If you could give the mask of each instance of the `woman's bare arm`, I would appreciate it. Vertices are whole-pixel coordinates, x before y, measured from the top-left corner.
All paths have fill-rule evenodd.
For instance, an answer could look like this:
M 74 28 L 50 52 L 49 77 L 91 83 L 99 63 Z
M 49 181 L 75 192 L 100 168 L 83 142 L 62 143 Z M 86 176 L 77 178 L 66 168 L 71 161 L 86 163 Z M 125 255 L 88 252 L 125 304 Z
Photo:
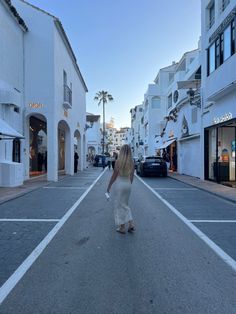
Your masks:
M 133 163 L 132 168 L 130 176 L 130 180 L 132 184 L 134 176 L 135 167 L 134 169 L 134 165 Z
M 117 165 L 116 165 L 112 175 L 111 177 L 107 188 L 107 192 L 109 193 L 112 185 L 115 181 L 117 178 L 119 171 Z

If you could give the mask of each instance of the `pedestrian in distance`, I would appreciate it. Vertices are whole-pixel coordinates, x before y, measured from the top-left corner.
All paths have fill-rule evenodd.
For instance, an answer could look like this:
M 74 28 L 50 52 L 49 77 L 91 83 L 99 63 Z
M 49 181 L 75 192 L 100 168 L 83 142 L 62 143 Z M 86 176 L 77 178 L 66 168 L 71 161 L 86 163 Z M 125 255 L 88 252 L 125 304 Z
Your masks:
M 116 160 L 115 167 L 109 182 L 107 189 L 107 193 L 109 194 L 112 186 L 114 183 L 114 193 L 112 193 L 114 196 L 114 212 L 115 224 L 119 227 L 115 230 L 122 234 L 126 234 L 126 225 L 128 222 L 128 232 L 133 233 L 135 230 L 135 228 L 130 207 L 128 206 L 131 190 L 131 186 L 133 181 L 134 175 L 134 163 L 132 158 L 132 154 L 129 145 L 125 144 L 121 148 L 118 159 Z
M 77 173 L 78 167 L 78 162 L 79 156 L 77 152 L 75 152 L 74 155 L 74 173 Z

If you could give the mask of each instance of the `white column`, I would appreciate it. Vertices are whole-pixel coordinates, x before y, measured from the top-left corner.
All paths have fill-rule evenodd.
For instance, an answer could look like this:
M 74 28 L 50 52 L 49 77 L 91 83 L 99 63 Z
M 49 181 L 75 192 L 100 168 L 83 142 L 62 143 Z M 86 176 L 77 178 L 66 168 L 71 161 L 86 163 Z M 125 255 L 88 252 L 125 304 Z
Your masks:
M 58 181 L 58 127 L 56 122 L 52 120 L 53 121 L 49 120 L 47 122 L 47 177 L 48 181 Z
M 30 147 L 29 136 L 30 132 L 29 125 L 29 117 L 26 117 L 25 119 L 24 128 L 25 140 L 20 141 L 22 142 L 23 149 L 22 154 L 23 169 L 24 173 L 23 174 L 24 180 L 30 179 L 29 178 L 29 169 L 30 165 L 29 161 L 30 153 Z
M 73 175 L 74 173 L 74 143 L 73 138 L 70 131 L 68 130 L 66 130 L 65 139 L 65 166 L 66 174 Z

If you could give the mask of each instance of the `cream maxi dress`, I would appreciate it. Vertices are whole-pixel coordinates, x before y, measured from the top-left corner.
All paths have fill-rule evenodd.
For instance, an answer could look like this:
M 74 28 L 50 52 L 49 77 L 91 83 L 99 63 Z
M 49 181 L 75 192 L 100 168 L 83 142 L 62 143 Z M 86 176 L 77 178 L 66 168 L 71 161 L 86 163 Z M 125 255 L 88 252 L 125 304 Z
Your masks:
M 131 186 L 130 175 L 126 176 L 123 176 L 119 175 L 114 183 L 113 197 L 114 201 L 114 212 L 115 224 L 118 226 L 122 224 L 124 224 L 132 220 L 132 217 L 131 210 L 128 204 L 131 191 Z

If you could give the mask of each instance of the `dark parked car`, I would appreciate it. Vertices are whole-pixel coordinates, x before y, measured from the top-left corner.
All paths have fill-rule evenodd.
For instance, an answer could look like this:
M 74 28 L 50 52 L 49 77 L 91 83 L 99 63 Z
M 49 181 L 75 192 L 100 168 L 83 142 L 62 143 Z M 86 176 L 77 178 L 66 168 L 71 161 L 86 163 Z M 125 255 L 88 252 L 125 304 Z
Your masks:
M 148 156 L 138 163 L 137 168 L 137 174 L 141 176 L 152 175 L 154 176 L 159 175 L 166 177 L 167 175 L 167 165 L 165 161 L 164 161 L 162 157 L 152 156 Z
M 108 156 L 102 155 L 96 155 L 94 159 L 94 161 L 93 165 L 96 167 L 100 167 L 104 166 L 102 164 L 102 158 L 105 158 L 105 166 L 109 165 L 108 164 Z
M 137 169 L 137 166 L 139 162 L 139 157 L 133 157 L 134 165 L 135 169 Z

